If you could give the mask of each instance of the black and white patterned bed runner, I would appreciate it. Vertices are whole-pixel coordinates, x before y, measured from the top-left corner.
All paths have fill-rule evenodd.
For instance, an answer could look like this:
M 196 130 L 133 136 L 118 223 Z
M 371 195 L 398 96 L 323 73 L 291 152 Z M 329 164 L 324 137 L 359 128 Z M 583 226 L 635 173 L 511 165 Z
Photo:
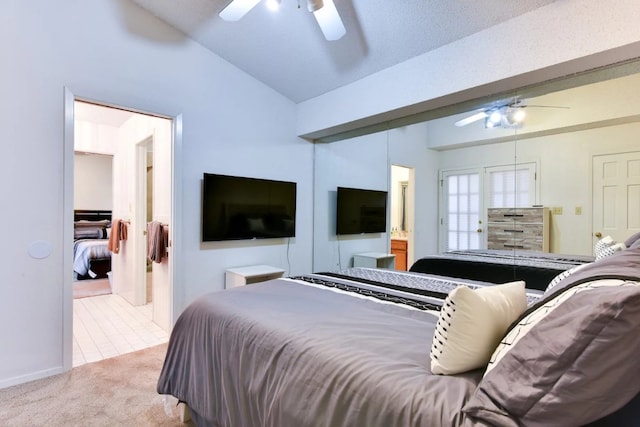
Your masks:
M 483 282 L 472 280 L 446 277 L 419 273 L 360 267 L 354 267 L 335 272 L 319 273 L 320 275 L 368 284 L 379 287 L 432 298 L 443 301 L 449 293 L 457 287 L 463 285 L 473 289 L 486 286 L 492 286 L 492 283 Z M 539 300 L 541 292 L 527 290 L 527 304 L 531 305 Z
M 473 289 L 482 286 L 492 285 L 491 284 L 470 280 L 444 277 L 419 273 L 405 272 L 383 269 L 379 269 L 355 267 L 329 273 L 321 273 L 332 276 L 348 278 L 387 287 L 398 286 L 404 289 L 410 289 L 415 293 L 419 293 L 425 295 L 433 294 L 432 296 L 444 299 L 452 290 L 461 285 L 465 285 Z
M 308 276 L 296 276 L 290 278 L 296 280 L 300 280 L 317 285 L 320 285 L 358 294 L 361 295 L 375 298 L 384 301 L 407 305 L 420 310 L 434 310 L 438 311 L 442 308 L 440 304 L 432 303 L 425 301 L 405 297 L 371 289 L 361 287 L 334 280 L 329 280 L 329 278 L 323 278 Z
M 539 267 L 563 270 L 581 264 L 592 262 L 594 258 L 590 256 L 572 255 L 526 251 L 522 252 L 514 251 L 492 250 L 472 250 L 450 251 L 434 256 L 436 258 L 440 257 L 464 260 L 486 262 L 492 262 L 500 264 Z

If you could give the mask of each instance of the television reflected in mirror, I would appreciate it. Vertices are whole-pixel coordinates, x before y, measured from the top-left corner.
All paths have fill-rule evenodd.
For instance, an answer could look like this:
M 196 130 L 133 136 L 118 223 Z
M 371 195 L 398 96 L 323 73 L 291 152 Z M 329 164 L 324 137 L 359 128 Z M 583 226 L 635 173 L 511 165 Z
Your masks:
M 295 237 L 296 199 L 296 183 L 292 182 L 255 178 L 204 173 L 203 180 L 202 215 L 202 242 L 236 240 L 280 238 Z
M 342 187 L 337 187 L 336 235 L 342 235 L 372 233 L 379 233 L 386 232 L 387 202 L 387 191 L 361 189 Z

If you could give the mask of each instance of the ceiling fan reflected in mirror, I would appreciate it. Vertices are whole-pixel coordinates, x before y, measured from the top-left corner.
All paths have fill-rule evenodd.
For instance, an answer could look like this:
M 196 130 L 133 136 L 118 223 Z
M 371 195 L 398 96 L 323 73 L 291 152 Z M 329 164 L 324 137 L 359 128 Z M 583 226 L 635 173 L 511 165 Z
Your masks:
M 528 107 L 537 108 L 554 108 L 567 109 L 571 107 L 559 106 L 537 105 L 529 105 L 521 100 L 516 100 L 506 103 L 497 103 L 482 109 L 476 112 L 471 115 L 459 120 L 454 123 L 456 127 L 462 127 L 484 119 L 486 128 L 504 127 L 509 128 L 521 126 L 523 123 L 526 115 L 524 109 Z
M 339 14 L 334 4 L 333 0 L 307 0 L 307 10 L 313 14 L 325 38 L 330 41 L 338 40 L 346 34 L 346 30 Z M 233 0 L 218 14 L 224 21 L 238 21 L 257 5 L 262 0 Z M 275 10 L 279 8 L 281 0 L 267 0 L 267 5 L 270 9 Z

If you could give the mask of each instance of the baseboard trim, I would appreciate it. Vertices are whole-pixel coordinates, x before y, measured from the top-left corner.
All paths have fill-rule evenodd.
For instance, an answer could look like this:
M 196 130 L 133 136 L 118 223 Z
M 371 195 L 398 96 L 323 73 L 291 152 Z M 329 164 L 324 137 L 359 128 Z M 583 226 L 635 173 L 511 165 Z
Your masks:
M 0 380 L 0 389 L 2 389 L 32 381 L 41 379 L 55 375 L 60 374 L 65 372 L 64 367 L 57 367 L 19 376 Z

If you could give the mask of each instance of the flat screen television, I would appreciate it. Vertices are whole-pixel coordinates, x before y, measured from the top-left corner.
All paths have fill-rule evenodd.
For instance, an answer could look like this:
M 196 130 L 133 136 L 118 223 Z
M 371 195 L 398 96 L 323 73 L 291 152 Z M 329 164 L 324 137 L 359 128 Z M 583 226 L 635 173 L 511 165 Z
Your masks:
M 203 177 L 202 222 L 202 241 L 216 241 L 295 237 L 296 201 L 296 183 L 283 181 L 205 173 Z
M 337 195 L 336 234 L 339 235 L 386 232 L 387 191 L 337 187 Z

